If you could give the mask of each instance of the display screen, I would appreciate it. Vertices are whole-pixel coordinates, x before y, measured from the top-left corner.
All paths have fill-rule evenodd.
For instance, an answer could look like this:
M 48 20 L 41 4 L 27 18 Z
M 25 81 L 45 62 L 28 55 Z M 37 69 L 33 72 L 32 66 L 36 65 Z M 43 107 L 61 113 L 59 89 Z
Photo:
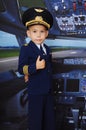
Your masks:
M 75 65 L 85 65 L 86 63 L 86 58 L 72 58 L 68 59 L 64 59 L 64 64 L 65 64 L 68 65 L 66 64 Z
M 66 92 L 79 92 L 79 79 L 67 79 L 66 88 Z

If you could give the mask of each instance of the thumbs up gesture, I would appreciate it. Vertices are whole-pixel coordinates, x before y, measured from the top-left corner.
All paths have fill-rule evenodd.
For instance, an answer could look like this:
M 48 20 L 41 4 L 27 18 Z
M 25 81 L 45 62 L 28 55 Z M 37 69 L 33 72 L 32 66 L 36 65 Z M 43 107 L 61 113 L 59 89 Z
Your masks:
M 36 61 L 36 67 L 37 71 L 39 69 L 44 69 L 45 67 L 45 60 L 43 58 L 41 61 L 40 57 L 39 55 Z

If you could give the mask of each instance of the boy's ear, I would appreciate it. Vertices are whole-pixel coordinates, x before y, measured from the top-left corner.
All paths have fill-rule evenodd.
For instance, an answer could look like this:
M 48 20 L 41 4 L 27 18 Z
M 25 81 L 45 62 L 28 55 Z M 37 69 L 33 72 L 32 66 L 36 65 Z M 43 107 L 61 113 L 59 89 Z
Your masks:
M 29 38 L 30 34 L 29 30 L 26 31 L 26 32 L 26 33 Z

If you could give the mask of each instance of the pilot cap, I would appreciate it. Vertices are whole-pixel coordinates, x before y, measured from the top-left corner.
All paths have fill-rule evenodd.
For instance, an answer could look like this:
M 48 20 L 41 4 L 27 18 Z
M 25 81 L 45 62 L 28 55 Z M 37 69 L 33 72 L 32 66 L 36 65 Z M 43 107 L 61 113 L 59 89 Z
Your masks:
M 53 23 L 53 18 L 51 14 L 47 9 L 40 7 L 32 7 L 30 8 L 24 12 L 23 16 L 22 17 L 22 21 L 24 25 L 24 26 L 28 27 L 32 25 L 39 25 L 37 24 L 42 25 L 43 25 L 49 29 L 52 27 Z

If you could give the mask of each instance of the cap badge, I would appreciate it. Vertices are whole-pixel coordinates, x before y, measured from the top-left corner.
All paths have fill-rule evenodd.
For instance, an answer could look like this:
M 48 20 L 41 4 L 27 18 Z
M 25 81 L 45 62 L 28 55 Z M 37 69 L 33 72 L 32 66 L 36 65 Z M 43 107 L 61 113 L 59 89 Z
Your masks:
M 43 21 L 43 20 L 42 16 L 36 16 L 35 19 L 37 21 Z
M 35 11 L 40 13 L 44 11 L 45 10 L 39 9 L 35 9 Z

